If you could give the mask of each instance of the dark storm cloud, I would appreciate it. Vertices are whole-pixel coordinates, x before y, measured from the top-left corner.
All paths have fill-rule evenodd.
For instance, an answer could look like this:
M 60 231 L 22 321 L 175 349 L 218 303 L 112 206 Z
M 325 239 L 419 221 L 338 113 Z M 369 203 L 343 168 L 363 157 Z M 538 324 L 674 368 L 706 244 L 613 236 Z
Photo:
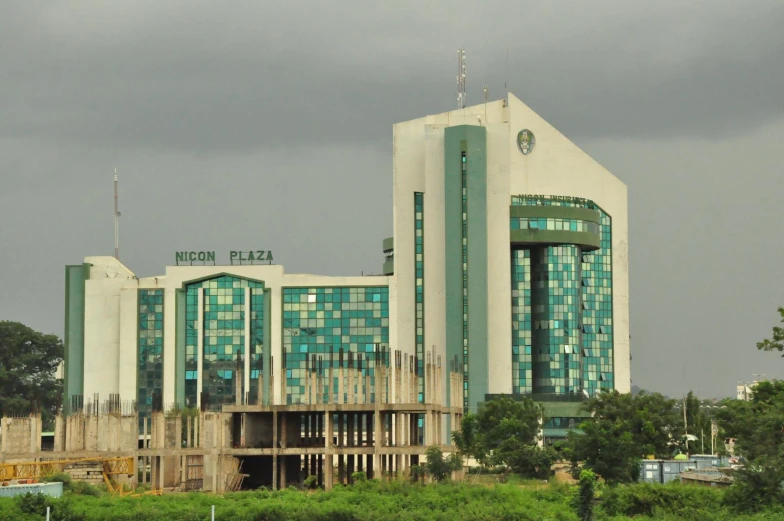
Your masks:
M 628 2 L 418 2 L 172 2 L 55 2 L 14 7 L 0 22 L 3 86 L 0 134 L 168 150 L 244 150 L 312 143 L 364 142 L 385 144 L 393 122 L 452 108 L 455 66 L 454 49 L 463 43 L 468 49 L 469 101 L 478 102 L 483 84 L 489 85 L 492 98 L 502 96 L 504 81 L 570 137 L 603 136 L 715 135 L 760 125 L 777 113 L 778 95 L 784 82 L 784 3 L 755 1 L 753 9 L 733 1 L 632 3 Z
M 456 48 L 464 44 L 468 53 L 468 103 L 480 103 L 484 84 L 493 100 L 503 96 L 504 85 L 626 183 L 629 189 L 632 373 L 635 384 L 677 395 L 692 388 L 707 396 L 733 394 L 735 382 L 759 373 L 784 377 L 779 358 L 753 349 L 776 321 L 775 306 L 784 305 L 784 250 L 780 247 L 781 139 L 784 127 L 780 96 L 784 87 L 784 4 L 780 0 L 542 1 L 258 1 L 157 0 L 114 2 L 94 0 L 24 1 L 0 3 L 0 319 L 19 320 L 47 332 L 63 333 L 63 265 L 113 252 L 112 171 L 119 167 L 121 187 L 121 260 L 139 276 L 159 275 L 178 249 L 272 249 L 287 272 L 351 275 L 378 270 L 382 261 L 381 238 L 391 235 L 391 124 L 454 108 Z

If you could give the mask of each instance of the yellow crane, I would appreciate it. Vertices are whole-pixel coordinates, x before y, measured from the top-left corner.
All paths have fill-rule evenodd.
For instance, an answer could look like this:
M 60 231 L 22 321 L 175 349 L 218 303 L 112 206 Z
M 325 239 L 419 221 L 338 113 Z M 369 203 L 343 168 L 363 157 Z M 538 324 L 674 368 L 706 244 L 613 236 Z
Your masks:
M 135 466 L 133 457 L 107 458 L 97 457 L 93 458 L 85 458 L 50 460 L 31 462 L 0 463 L 0 483 L 15 480 L 36 480 L 54 475 L 63 472 L 67 466 L 72 464 L 93 462 L 101 464 L 103 478 L 108 490 L 112 494 L 122 495 L 122 486 L 116 483 L 113 478 L 120 475 L 133 476 Z

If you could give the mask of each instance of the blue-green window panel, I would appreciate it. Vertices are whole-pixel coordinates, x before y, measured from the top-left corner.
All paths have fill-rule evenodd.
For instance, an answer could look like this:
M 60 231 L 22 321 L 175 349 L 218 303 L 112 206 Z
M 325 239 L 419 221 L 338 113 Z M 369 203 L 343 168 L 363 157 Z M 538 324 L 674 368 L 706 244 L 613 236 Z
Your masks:
M 140 416 L 149 416 L 152 407 L 153 395 L 162 393 L 163 383 L 163 321 L 164 289 L 140 289 L 137 294 L 138 299 L 137 364 L 137 405 Z
M 573 201 L 546 200 L 513 196 L 512 205 L 533 205 L 583 207 L 600 211 L 600 250 L 583 253 L 579 268 L 583 272 L 580 288 L 581 309 L 579 311 L 581 330 L 583 325 L 590 325 L 589 329 L 596 333 L 582 333 L 581 346 L 598 356 L 592 357 L 584 357 L 583 385 L 585 389 L 592 393 L 597 389 L 610 389 L 613 385 L 612 369 L 613 365 L 612 282 L 611 218 L 600 208 L 590 201 L 577 202 Z M 552 313 L 565 313 L 561 299 L 556 299 L 556 307 L 547 307 L 546 311 Z M 545 227 L 550 226 L 557 229 L 556 220 L 552 224 L 545 222 Z M 571 230 L 571 220 L 560 220 L 563 228 L 568 221 Z M 595 364 L 601 371 L 591 369 Z M 536 226 L 541 225 L 536 218 Z M 516 225 L 510 221 L 510 226 Z M 605 373 L 602 378 L 599 373 Z
M 531 326 L 532 322 L 531 305 L 531 289 L 530 250 L 513 250 L 511 262 L 512 270 L 512 319 L 513 333 L 512 337 L 513 383 L 513 392 L 517 394 L 526 394 L 532 392 L 531 339 Z
M 251 311 L 251 348 L 251 370 L 259 370 L 262 358 L 264 333 L 263 328 L 263 299 L 264 283 L 230 276 L 221 276 L 191 284 L 186 287 L 186 374 L 196 372 L 198 337 L 196 324 L 199 319 L 198 300 L 198 289 L 204 288 L 203 333 L 203 373 L 195 378 L 202 378 L 202 392 L 210 393 L 211 404 L 232 404 L 235 400 L 237 383 L 234 372 L 243 355 L 245 344 L 245 322 L 249 317 L 247 311 Z M 187 385 L 191 379 L 186 376 L 186 403 L 193 405 L 197 404 L 196 385 Z M 250 310 L 246 309 L 245 288 L 251 288 Z M 253 393 L 258 381 L 251 378 L 251 388 L 245 391 Z
M 389 339 L 388 299 L 389 294 L 388 287 L 349 287 L 283 288 L 283 345 L 286 356 L 286 375 L 297 380 L 287 391 L 287 403 L 305 403 L 308 399 L 305 395 L 308 362 L 313 354 L 322 358 L 322 365 L 325 369 L 338 367 L 340 348 L 344 350 L 344 364 L 346 364 L 348 351 L 363 354 L 363 373 L 370 376 L 372 386 L 375 372 L 374 351 L 379 344 L 388 345 Z M 328 397 L 328 388 L 325 384 L 325 402 Z
M 531 270 L 534 290 L 532 294 L 533 343 L 536 348 L 532 352 L 533 392 L 546 393 L 579 392 L 581 376 L 579 369 L 579 363 L 575 364 L 575 350 L 579 350 L 580 343 L 579 334 L 575 328 L 579 321 L 579 303 L 578 292 L 580 276 L 580 250 L 578 246 L 565 245 L 532 249 Z M 567 372 L 566 367 L 574 369 Z
M 424 289 L 425 284 L 424 255 L 424 194 L 420 192 L 414 192 L 414 204 L 415 212 L 414 219 L 415 225 L 414 242 L 416 254 L 415 259 L 415 318 L 418 325 L 415 329 L 415 352 L 418 360 L 416 369 L 417 373 L 418 395 L 424 396 L 424 376 L 422 371 L 425 350 L 424 339 L 425 296 Z
M 586 232 L 596 234 L 600 233 L 599 224 L 594 222 L 575 219 L 553 218 L 539 218 L 517 217 L 510 217 L 510 230 L 523 230 L 527 229 L 540 230 L 563 231 Z

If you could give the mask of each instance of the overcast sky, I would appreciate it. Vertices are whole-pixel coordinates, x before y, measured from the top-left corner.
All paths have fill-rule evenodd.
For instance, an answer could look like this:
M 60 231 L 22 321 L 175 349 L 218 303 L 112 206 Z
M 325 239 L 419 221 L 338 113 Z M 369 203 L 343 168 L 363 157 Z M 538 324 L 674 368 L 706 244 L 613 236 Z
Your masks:
M 491 99 L 504 97 L 504 85 L 627 184 L 629 189 L 632 363 L 633 384 L 675 396 L 692 389 L 705 396 L 733 395 L 736 383 L 763 373 L 784 378 L 784 361 L 776 354 L 758 353 L 755 346 L 778 322 L 776 308 L 784 303 L 781 194 L 784 123 L 784 1 L 738 0 L 630 2 L 620 1 L 303 1 L 0 1 L 0 319 L 17 320 L 46 332 L 63 333 L 64 265 L 80 263 L 84 256 L 113 254 L 112 181 L 115 166 L 121 178 L 121 260 L 140 277 L 160 274 L 178 250 L 270 249 L 287 271 L 343 275 L 381 271 L 383 238 L 391 235 L 391 124 L 455 107 L 455 49 L 467 48 L 469 105 L 482 100 L 482 85 L 488 85 Z

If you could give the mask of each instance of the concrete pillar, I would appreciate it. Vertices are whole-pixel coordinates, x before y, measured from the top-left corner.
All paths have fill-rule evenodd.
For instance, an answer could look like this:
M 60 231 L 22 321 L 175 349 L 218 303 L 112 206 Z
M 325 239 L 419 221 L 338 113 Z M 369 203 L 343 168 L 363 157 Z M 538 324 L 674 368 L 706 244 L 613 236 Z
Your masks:
M 402 445 L 401 438 L 403 417 L 403 413 L 397 412 L 394 417 L 394 439 L 393 439 L 395 447 L 401 447 Z
M 333 437 L 334 433 L 333 418 L 333 414 L 327 410 L 324 415 L 325 425 L 324 431 L 325 449 L 330 450 L 333 446 Z
M 65 439 L 64 438 L 64 423 L 63 418 L 60 414 L 55 417 L 55 423 L 54 446 L 53 451 L 58 452 L 63 451 L 65 447 L 64 446 Z
M 325 455 L 324 482 L 325 490 L 331 490 L 333 487 L 333 481 L 334 473 L 333 475 L 334 467 L 333 454 L 329 453 Z
M 380 451 L 383 446 L 382 421 L 382 414 L 378 408 L 377 408 L 374 414 L 374 457 L 373 455 L 374 463 L 374 469 L 379 469 L 379 477 L 383 477 L 383 471 L 381 463 L 381 458 Z
M 319 487 L 324 486 L 324 480 L 325 476 L 324 475 L 323 456 L 319 455 L 320 456 L 316 456 L 317 466 L 316 474 L 317 478 L 317 482 Z
M 279 440 L 281 448 L 287 448 L 287 427 L 289 418 L 287 413 L 278 413 L 283 416 L 280 417 L 278 422 L 280 426 L 280 436 Z
M 278 450 L 279 446 L 278 439 L 279 441 L 278 430 L 278 412 L 273 410 L 273 448 Z
M 344 373 L 344 369 L 341 365 L 338 370 L 338 399 L 337 403 L 341 404 L 345 403 L 345 394 Z
M 370 403 L 372 402 L 371 397 L 371 378 L 369 374 L 369 373 L 364 376 L 365 383 L 364 388 L 365 399 L 364 403 Z
M 357 403 L 357 398 L 359 383 L 359 371 L 355 369 L 351 369 L 351 403 Z
M 328 399 L 330 404 L 335 403 L 334 398 L 334 382 L 333 369 L 330 361 L 330 365 L 328 373 L 328 379 L 329 377 L 328 386 Z

